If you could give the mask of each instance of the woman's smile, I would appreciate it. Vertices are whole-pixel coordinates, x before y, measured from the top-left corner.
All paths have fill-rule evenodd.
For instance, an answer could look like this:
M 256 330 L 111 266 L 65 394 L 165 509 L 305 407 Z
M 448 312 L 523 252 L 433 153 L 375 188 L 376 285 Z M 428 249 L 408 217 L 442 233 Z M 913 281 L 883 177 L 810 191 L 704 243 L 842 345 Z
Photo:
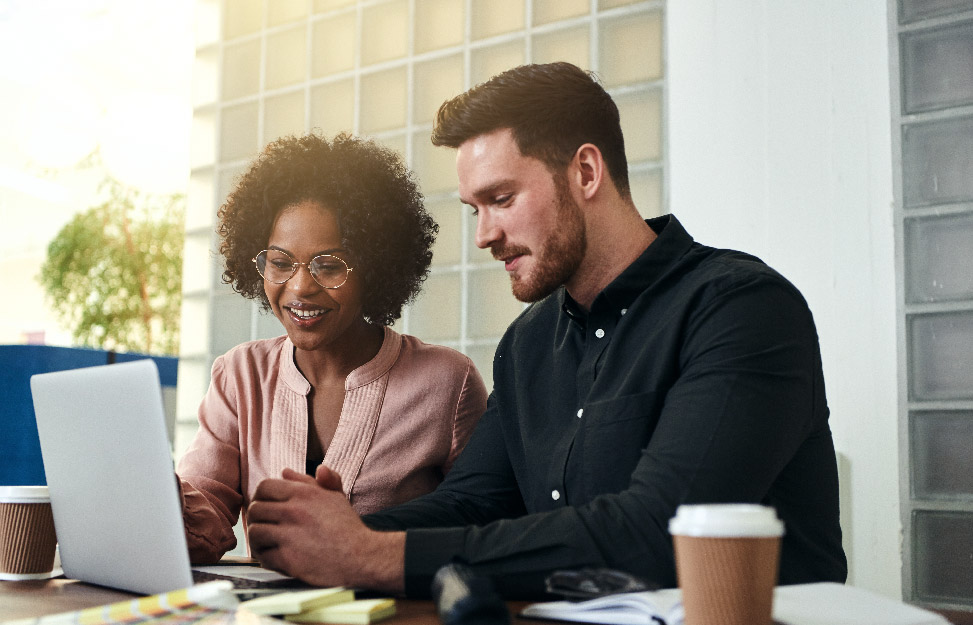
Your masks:
M 292 322 L 300 327 L 304 329 L 309 329 L 315 326 L 318 322 L 322 321 L 330 310 L 318 307 L 305 305 L 294 305 L 283 307 L 287 312 Z

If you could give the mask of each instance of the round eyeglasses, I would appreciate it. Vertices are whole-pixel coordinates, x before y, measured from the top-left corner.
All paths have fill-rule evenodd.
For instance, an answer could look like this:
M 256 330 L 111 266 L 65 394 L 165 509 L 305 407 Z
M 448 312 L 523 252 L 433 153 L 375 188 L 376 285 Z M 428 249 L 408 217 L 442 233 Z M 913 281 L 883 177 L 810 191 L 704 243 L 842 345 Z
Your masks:
M 278 250 L 263 250 L 252 259 L 259 274 L 265 279 L 276 284 L 283 284 L 294 276 L 299 266 L 306 266 L 315 282 L 326 289 L 336 289 L 340 287 L 347 281 L 349 274 L 353 269 L 341 258 L 328 254 L 316 256 L 306 263 L 297 262 L 288 253 Z

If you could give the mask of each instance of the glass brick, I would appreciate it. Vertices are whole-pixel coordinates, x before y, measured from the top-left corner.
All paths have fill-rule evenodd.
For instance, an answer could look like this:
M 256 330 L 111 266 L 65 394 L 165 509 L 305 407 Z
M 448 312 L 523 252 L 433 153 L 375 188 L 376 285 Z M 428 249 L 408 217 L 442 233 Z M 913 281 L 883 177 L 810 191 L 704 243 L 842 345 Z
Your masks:
M 907 125 L 903 128 L 902 154 L 903 186 L 906 206 L 911 207 L 950 202 L 973 201 L 973 116 L 955 119 Z
M 278 33 L 267 38 L 267 57 L 265 83 L 267 89 L 274 89 L 304 81 L 306 77 L 307 60 L 306 39 L 306 29 L 302 26 Z
M 196 112 L 192 118 L 190 126 L 190 164 L 192 168 L 212 165 L 216 159 L 216 115 L 210 112 Z
M 354 13 L 345 13 L 333 17 L 315 22 L 312 28 L 312 76 L 316 78 L 353 69 L 356 38 L 356 17 Z
M 625 142 L 627 159 L 631 163 L 642 161 L 659 161 L 662 157 L 662 92 L 657 89 L 646 89 L 620 95 L 614 98 L 619 109 L 622 129 Z
M 405 67 L 393 69 L 361 76 L 361 96 L 359 100 L 360 118 L 360 132 L 367 134 L 406 126 L 407 100 L 407 76 Z
M 259 39 L 226 46 L 223 55 L 222 80 L 222 99 L 230 100 L 254 94 L 258 92 L 260 85 L 260 68 L 261 56 Z
M 462 208 L 459 202 L 455 200 L 443 200 L 435 202 L 427 202 L 425 207 L 439 226 L 439 231 L 433 250 L 433 266 L 445 266 L 459 264 L 462 260 L 462 249 L 464 233 L 462 227 Z
M 959 106 L 973 103 L 973 21 L 952 26 L 903 34 L 901 43 L 903 106 L 904 112 L 909 113 Z
M 463 58 L 461 54 L 416 64 L 414 68 L 413 93 L 414 91 L 413 120 L 416 124 L 432 122 L 441 104 L 445 101 L 463 92 Z
M 415 41 L 414 46 L 416 54 L 462 44 L 465 30 L 465 0 L 424 0 L 415 4 Z
M 412 152 L 413 160 L 413 167 L 424 193 L 427 197 L 439 193 L 454 192 L 458 187 L 458 180 L 455 167 L 455 150 L 447 148 L 432 146 L 428 133 L 417 133 L 413 138 Z
M 954 13 L 966 10 L 973 10 L 973 0 L 900 0 L 900 22 L 907 22 Z
M 510 278 L 506 271 L 500 268 L 474 271 L 469 274 L 468 315 L 468 333 L 473 338 L 501 337 L 511 322 L 524 310 L 524 305 L 512 295 Z
M 664 205 L 663 192 L 663 175 L 661 170 L 647 170 L 649 171 L 630 172 L 629 181 L 633 200 L 641 216 L 646 219 L 663 215 L 667 212 Z
M 277 317 L 270 311 L 262 310 L 257 302 L 253 302 L 251 306 L 259 308 L 256 312 L 256 333 L 253 339 L 273 338 L 285 334 L 284 328 Z
M 584 26 L 554 31 L 534 36 L 532 44 L 532 57 L 534 63 L 548 63 L 558 61 L 565 61 L 584 69 L 590 69 L 589 44 L 589 28 Z
M 189 233 L 185 236 L 183 252 L 183 269 L 182 289 L 184 293 L 205 293 L 210 286 L 212 273 L 219 270 L 215 256 L 212 249 L 210 231 L 199 232 Z
M 215 222 L 215 198 L 216 186 L 212 169 L 202 171 L 196 170 L 191 173 L 188 186 L 186 205 L 185 227 L 187 232 L 199 229 L 206 229 L 211 230 Z
M 532 24 L 539 25 L 572 18 L 587 14 L 589 12 L 590 4 L 589 0 L 534 0 L 532 4 L 533 16 Z
M 662 27 L 662 16 L 660 12 L 653 11 L 619 18 L 603 20 L 599 23 L 600 33 L 599 39 L 600 57 L 599 74 L 606 87 L 610 87 L 642 81 L 659 80 L 663 75 L 662 50 L 663 52 Z
M 973 411 L 931 411 L 910 413 L 910 450 L 912 469 L 912 480 L 914 496 L 921 499 L 973 500 Z
M 206 391 L 209 383 L 211 366 L 205 358 L 197 357 L 195 358 L 180 358 L 178 362 L 178 390 L 176 411 L 178 415 L 190 415 L 195 418 L 200 402 Z
M 944 313 L 916 314 L 907 317 L 909 332 L 910 400 L 950 400 L 973 399 L 973 368 L 969 365 L 973 352 L 973 311 Z
M 405 131 L 397 134 L 383 136 L 380 138 L 376 139 L 380 144 L 396 153 L 403 162 L 406 162 L 407 137 Z
M 268 16 L 268 26 L 275 26 L 298 20 L 307 17 L 307 4 L 306 0 L 273 0 L 267 3 Z
M 619 7 L 633 4 L 642 0 L 598 0 L 598 7 L 599 11 L 602 11 Z
M 215 354 L 221 354 L 241 343 L 250 340 L 251 332 L 251 301 L 235 293 L 214 293 L 212 303 L 213 322 L 212 327 L 212 349 Z
M 458 340 L 460 333 L 460 276 L 457 271 L 430 275 L 425 282 L 422 291 L 410 308 L 409 317 L 409 325 L 410 333 L 426 341 L 435 342 L 451 339 Z
M 970 261 L 973 257 L 973 214 L 962 214 L 906 219 L 904 231 L 905 251 L 905 277 L 906 299 L 911 303 L 967 299 L 973 299 L 973 273 L 969 269 Z
M 913 577 L 917 601 L 970 603 L 970 581 L 973 577 L 973 514 L 957 512 L 921 511 L 913 511 Z
M 219 80 L 218 71 L 218 50 L 214 47 L 210 49 L 197 51 L 192 73 L 192 98 L 193 106 L 201 106 L 217 101 Z
M 193 355 L 198 354 L 200 350 L 205 350 L 209 343 L 209 293 L 184 294 L 182 298 L 180 317 L 180 364 L 186 355 Z M 182 379 L 178 384 L 182 387 Z
M 496 350 L 497 342 L 486 344 L 478 344 L 467 348 L 466 352 L 474 364 L 481 376 L 488 392 L 491 392 L 493 388 L 493 362 Z
M 525 28 L 525 13 L 524 0 L 472 0 L 472 38 L 475 40 L 521 30 Z
M 235 187 L 240 177 L 247 168 L 247 163 L 235 166 L 223 168 L 218 175 L 217 201 L 221 206 L 226 200 L 229 194 Z M 219 278 L 215 281 L 219 283 Z
M 354 128 L 355 110 L 355 99 L 354 82 L 351 78 L 337 82 L 321 85 L 311 90 L 311 109 L 309 119 L 310 127 L 330 136 L 342 131 L 352 132 Z
M 409 19 L 408 4 L 405 0 L 393 0 L 395 1 L 378 4 L 364 9 L 362 15 L 362 63 L 366 65 L 404 57 L 408 52 Z
M 259 149 L 257 132 L 258 128 L 258 105 L 255 101 L 235 106 L 225 107 L 222 112 L 220 134 L 220 158 L 223 162 L 252 157 Z
M 234 0 L 223 2 L 223 31 L 224 39 L 227 40 L 255 33 L 260 30 L 262 23 L 263 0 Z
M 358 1 L 356 0 L 314 0 L 313 5 L 313 11 L 316 13 L 321 13 L 352 6 Z
M 505 70 L 524 64 L 526 60 L 523 42 L 519 40 L 489 47 L 471 50 L 471 73 L 470 80 L 473 85 L 482 83 Z
M 300 135 L 304 133 L 305 108 L 305 92 L 302 90 L 266 99 L 264 108 L 263 145 L 275 139 L 287 135 Z

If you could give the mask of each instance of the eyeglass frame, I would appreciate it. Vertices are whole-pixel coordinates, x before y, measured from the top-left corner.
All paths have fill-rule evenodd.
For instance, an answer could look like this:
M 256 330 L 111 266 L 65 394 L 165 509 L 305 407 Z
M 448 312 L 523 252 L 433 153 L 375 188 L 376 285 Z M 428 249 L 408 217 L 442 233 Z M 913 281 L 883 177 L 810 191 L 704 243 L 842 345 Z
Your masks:
M 321 254 L 314 256 L 309 262 L 298 262 L 292 255 L 285 251 L 278 249 L 265 249 L 260 252 L 251 259 L 254 264 L 257 271 L 261 278 L 275 284 L 284 284 L 296 275 L 299 266 L 304 266 L 308 271 L 315 283 L 326 289 L 337 289 L 347 283 L 351 273 L 354 269 L 342 258 L 333 254 Z M 259 256 L 271 251 L 279 252 L 291 260 L 292 272 L 284 281 L 277 282 L 266 277 L 260 270 L 257 260 Z M 346 270 L 345 279 L 339 284 L 335 286 L 326 286 L 320 283 L 312 270 L 310 266 L 317 259 L 327 257 L 332 258 L 341 262 L 345 266 Z

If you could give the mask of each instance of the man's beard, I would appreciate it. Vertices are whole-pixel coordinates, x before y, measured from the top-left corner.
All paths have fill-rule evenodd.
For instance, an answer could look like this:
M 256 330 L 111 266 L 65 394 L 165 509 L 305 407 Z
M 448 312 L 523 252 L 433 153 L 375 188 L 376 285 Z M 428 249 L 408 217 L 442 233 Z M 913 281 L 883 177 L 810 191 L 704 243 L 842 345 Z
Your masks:
M 575 274 L 585 255 L 587 242 L 584 222 L 581 209 L 571 196 L 564 175 L 554 175 L 557 208 L 557 225 L 541 244 L 539 253 L 534 255 L 534 266 L 529 274 L 522 276 L 511 273 L 511 283 L 513 295 L 520 301 L 528 303 L 538 301 L 549 295 L 566 282 Z M 530 253 L 528 249 L 512 248 L 494 252 L 495 256 L 506 256 L 512 253 Z

